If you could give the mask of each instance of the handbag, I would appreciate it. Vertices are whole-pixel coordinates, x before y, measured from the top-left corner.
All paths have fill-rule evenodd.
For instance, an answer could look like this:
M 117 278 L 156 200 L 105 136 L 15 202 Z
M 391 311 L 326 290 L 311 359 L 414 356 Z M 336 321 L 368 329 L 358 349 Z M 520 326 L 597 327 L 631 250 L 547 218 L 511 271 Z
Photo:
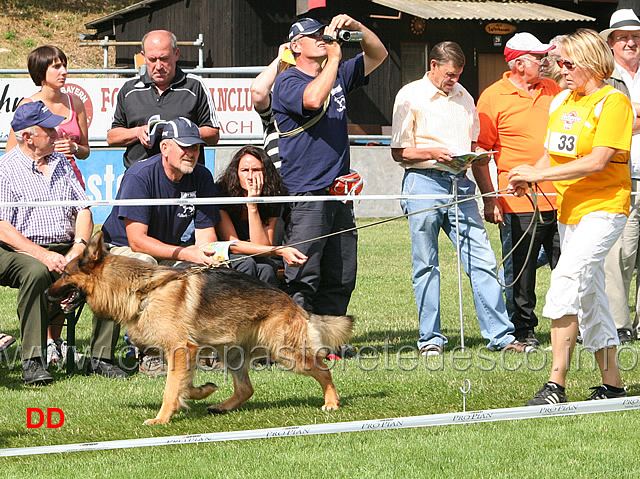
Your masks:
M 329 194 L 337 196 L 354 196 L 360 194 L 364 185 L 364 179 L 354 170 L 350 170 L 349 174 L 337 177 L 329 188 Z M 350 200 L 341 200 L 346 204 L 350 202 Z

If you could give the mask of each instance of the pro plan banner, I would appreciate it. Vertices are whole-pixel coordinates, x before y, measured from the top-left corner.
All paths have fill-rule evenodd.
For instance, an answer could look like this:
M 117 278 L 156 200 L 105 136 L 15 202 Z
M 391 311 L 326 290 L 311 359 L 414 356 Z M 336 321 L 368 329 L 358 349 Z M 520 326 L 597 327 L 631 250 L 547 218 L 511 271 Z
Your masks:
M 250 93 L 251 78 L 239 79 L 202 79 L 210 90 L 215 103 L 221 128 L 221 136 L 227 140 L 239 135 L 262 135 L 262 128 L 259 116 L 253 110 Z M 68 78 L 65 89 L 68 93 L 76 96 L 84 102 L 89 124 L 89 141 L 104 141 L 111 124 L 119 89 L 130 78 Z M 0 79 L 0 142 L 6 142 L 10 129 L 10 123 L 14 112 L 22 98 L 33 95 L 39 90 L 30 79 Z

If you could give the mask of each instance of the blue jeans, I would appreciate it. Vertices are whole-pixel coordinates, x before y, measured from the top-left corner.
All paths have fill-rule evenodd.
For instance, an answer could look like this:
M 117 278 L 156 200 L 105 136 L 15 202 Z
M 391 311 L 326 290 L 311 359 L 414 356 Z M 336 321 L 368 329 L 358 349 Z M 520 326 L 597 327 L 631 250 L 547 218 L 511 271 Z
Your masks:
M 476 201 L 468 201 L 459 204 L 460 252 L 463 268 L 470 279 L 476 311 L 482 336 L 489 341 L 488 349 L 500 349 L 514 341 L 513 326 L 507 315 L 501 287 L 495 279 L 496 261 Z M 455 245 L 456 239 L 455 206 L 449 206 L 413 215 L 408 218 L 412 243 L 413 283 L 419 317 L 419 332 L 418 349 L 431 344 L 443 347 L 448 341 L 441 333 L 440 302 L 440 270 L 438 258 L 438 236 L 441 228 Z M 432 194 L 445 196 L 452 194 L 453 176 L 447 173 L 426 169 L 408 169 L 404 174 L 402 195 Z M 449 203 L 450 199 L 419 199 L 415 200 L 402 200 L 401 204 L 405 214 Z M 458 175 L 458 196 L 467 197 L 475 194 L 476 185 L 464 175 Z

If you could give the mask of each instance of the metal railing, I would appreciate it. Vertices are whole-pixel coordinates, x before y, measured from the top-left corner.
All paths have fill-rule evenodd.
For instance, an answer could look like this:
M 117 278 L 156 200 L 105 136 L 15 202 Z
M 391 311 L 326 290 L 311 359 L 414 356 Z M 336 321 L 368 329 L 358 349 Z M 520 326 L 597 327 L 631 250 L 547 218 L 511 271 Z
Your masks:
M 219 67 L 201 68 L 187 69 L 183 68 L 182 70 L 188 73 L 201 74 L 223 74 L 246 75 L 258 75 L 267 67 L 263 66 L 249 66 L 247 67 Z M 136 75 L 140 72 L 134 68 L 89 68 L 85 69 L 69 69 L 68 72 L 70 75 L 77 74 L 93 74 L 97 75 L 106 74 L 111 74 L 122 75 L 129 74 Z M 0 75 L 11 74 L 28 74 L 28 69 L 0 69 Z
M 102 41 L 79 42 L 78 46 L 83 47 L 98 46 L 103 48 L 103 68 L 108 69 L 108 48 L 111 46 L 141 46 L 141 41 L 110 41 L 108 36 L 105 36 Z M 198 34 L 198 38 L 194 42 L 184 41 L 178 41 L 177 46 L 194 46 L 198 48 L 198 68 L 204 68 L 204 39 L 203 34 Z

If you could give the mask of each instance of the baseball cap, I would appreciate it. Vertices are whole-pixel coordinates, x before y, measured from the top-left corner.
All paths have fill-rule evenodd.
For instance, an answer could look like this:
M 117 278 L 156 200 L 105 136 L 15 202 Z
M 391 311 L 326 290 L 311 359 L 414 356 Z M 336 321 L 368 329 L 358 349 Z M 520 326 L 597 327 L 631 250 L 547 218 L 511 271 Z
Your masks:
M 43 128 L 54 128 L 64 121 L 65 117 L 53 114 L 42 101 L 35 101 L 22 104 L 16 109 L 11 125 L 14 131 L 20 131 L 33 126 L 37 125 Z
M 599 35 L 606 41 L 611 33 L 617 30 L 634 31 L 640 30 L 640 20 L 632 9 L 620 9 L 613 13 L 610 20 L 610 28 L 603 30 Z
M 201 139 L 198 126 L 193 123 L 185 117 L 180 117 L 170 121 L 156 121 L 149 135 L 151 144 L 155 144 L 158 138 L 162 140 L 167 139 L 173 139 L 179 145 L 185 147 L 191 146 L 197 144 L 207 144 Z
M 294 23 L 290 28 L 288 37 L 289 41 L 298 35 L 307 35 L 315 32 L 325 27 L 325 25 L 314 19 L 310 18 L 303 18 Z
M 520 56 L 528 53 L 535 54 L 545 54 L 556 47 L 553 45 L 541 43 L 534 35 L 524 32 L 515 34 L 507 43 L 504 50 L 505 60 L 508 62 Z

